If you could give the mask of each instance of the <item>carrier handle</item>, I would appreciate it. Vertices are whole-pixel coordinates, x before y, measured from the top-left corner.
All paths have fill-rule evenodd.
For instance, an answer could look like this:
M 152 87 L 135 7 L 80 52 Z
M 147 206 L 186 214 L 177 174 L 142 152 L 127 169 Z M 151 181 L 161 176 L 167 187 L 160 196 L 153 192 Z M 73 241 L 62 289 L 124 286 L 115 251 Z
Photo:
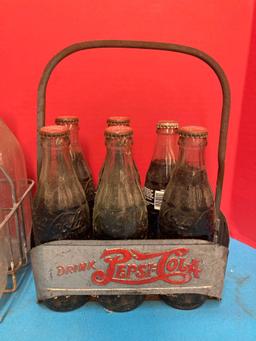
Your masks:
M 226 75 L 221 67 L 212 57 L 200 50 L 187 46 L 168 43 L 120 40 L 101 40 L 97 41 L 89 41 L 77 43 L 69 46 L 59 52 L 49 61 L 44 70 L 38 87 L 37 108 L 37 150 L 38 156 L 37 171 L 38 177 L 39 175 L 41 160 L 41 151 L 39 131 L 41 127 L 45 125 L 45 114 L 46 92 L 47 84 L 52 72 L 58 63 L 68 56 L 76 52 L 83 50 L 99 48 L 128 48 L 170 51 L 190 55 L 195 57 L 205 62 L 216 74 L 221 85 L 223 98 L 222 105 L 221 123 L 220 130 L 218 152 L 218 170 L 215 197 L 215 203 L 218 215 L 220 212 L 220 207 L 223 184 L 225 164 L 225 159 L 229 119 L 230 107 L 230 87 Z

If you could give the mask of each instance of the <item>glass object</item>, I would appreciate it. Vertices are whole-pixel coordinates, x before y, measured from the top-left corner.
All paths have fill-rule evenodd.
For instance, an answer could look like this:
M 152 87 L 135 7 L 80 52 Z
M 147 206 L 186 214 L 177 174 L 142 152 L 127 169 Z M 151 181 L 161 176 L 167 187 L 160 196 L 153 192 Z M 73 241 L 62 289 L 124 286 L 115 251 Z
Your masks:
M 86 195 L 89 207 L 91 219 L 92 221 L 92 215 L 94 203 L 95 193 L 95 189 L 92 176 L 91 170 L 85 157 L 80 144 L 79 139 L 79 118 L 75 116 L 60 116 L 56 118 L 55 123 L 58 125 L 65 126 L 69 129 L 70 133 L 70 152 L 72 160 L 73 166 L 80 182 Z
M 93 215 L 93 228 L 96 239 L 114 240 L 139 239 L 145 238 L 147 234 L 147 225 L 148 223 L 146 206 L 141 189 L 136 179 L 131 150 L 131 144 L 133 131 L 130 127 L 118 126 L 105 128 L 105 141 L 107 150 L 105 164 L 102 175 L 102 179 L 95 197 L 95 203 Z M 108 310 L 120 312 L 132 310 L 142 303 L 144 299 L 144 295 L 122 295 L 118 296 L 108 295 L 103 296 L 99 296 L 99 302 Z
M 161 207 L 159 219 L 160 232 L 161 238 L 182 239 L 200 239 L 212 241 L 216 226 L 216 216 L 213 195 L 209 185 L 205 164 L 205 151 L 208 133 L 204 127 L 188 126 L 182 128 L 179 132 L 179 155 L 176 167 L 172 177 L 166 189 Z M 196 308 L 203 304 L 208 296 L 196 294 L 176 294 L 174 295 L 162 296 L 163 300 L 174 308 L 187 310 Z
M 158 225 L 159 213 L 163 198 L 164 193 L 173 171 L 175 164 L 175 151 L 177 140 L 178 122 L 166 120 L 162 120 L 157 123 L 157 139 L 154 151 L 150 165 L 146 175 L 144 190 L 144 195 L 146 200 L 148 213 L 148 237 L 153 239 L 159 237 L 159 227 Z
M 27 175 L 24 155 L 20 145 L 15 136 L 5 123 L 0 118 L 0 134 L 1 138 L 0 145 L 0 206 L 1 214 L 0 212 L 1 222 L 13 207 L 21 198 L 28 187 Z M 14 216 L 10 221 L 8 227 L 9 239 L 8 257 L 9 270 L 12 266 L 13 270 L 14 270 L 27 263 L 28 259 L 27 255 L 30 247 L 30 240 L 32 220 L 31 215 L 31 207 L 29 197 L 24 199 L 22 206 L 18 209 Z M 11 262 L 13 263 L 11 267 Z
M 75 172 L 73 167 L 69 150 L 70 143 L 69 136 L 69 131 L 67 127 L 57 126 L 47 126 L 40 129 L 42 150 L 42 163 L 37 190 L 33 203 L 33 228 L 35 245 L 39 245 L 47 242 L 59 240 L 78 240 L 87 239 L 90 234 L 90 218 L 88 204 L 84 192 Z M 43 301 L 48 308 L 58 311 L 67 311 L 75 309 L 79 307 L 88 301 L 88 296 L 61 296 Z
M 130 118 L 126 116 L 112 116 L 107 119 L 107 125 L 108 127 L 115 126 L 130 126 Z M 134 160 L 134 158 L 132 158 L 133 164 L 135 171 L 136 178 L 140 186 L 141 183 L 140 176 L 138 169 Z M 100 171 L 99 178 L 99 183 L 100 185 L 101 178 L 105 164 L 106 163 L 104 163 Z M 131 148 L 133 144 L 133 141 L 131 138 Z
M 0 299 L 7 285 L 8 271 L 8 244 L 9 240 L 5 225 L 0 230 Z M 3 217 L 0 216 L 2 222 L 3 218 Z M 0 214 L 1 216 L 1 211 Z

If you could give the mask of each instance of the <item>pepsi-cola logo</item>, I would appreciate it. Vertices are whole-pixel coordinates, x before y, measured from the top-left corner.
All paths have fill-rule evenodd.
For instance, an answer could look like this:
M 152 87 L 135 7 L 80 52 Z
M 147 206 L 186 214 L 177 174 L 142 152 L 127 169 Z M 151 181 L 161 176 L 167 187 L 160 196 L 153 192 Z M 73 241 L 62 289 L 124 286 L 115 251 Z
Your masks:
M 100 258 L 105 262 L 107 268 L 101 269 L 97 269 L 97 261 L 93 260 L 74 265 L 62 266 L 57 266 L 57 275 L 59 276 L 76 272 L 87 271 L 93 271 L 91 275 L 91 281 L 96 285 L 101 286 L 105 286 L 109 283 L 119 283 L 121 284 L 135 286 L 161 281 L 174 285 L 184 284 L 190 282 L 193 278 L 198 279 L 201 271 L 200 263 L 199 259 L 189 257 L 189 248 L 180 247 L 172 250 L 149 253 L 144 253 L 134 249 L 117 248 L 109 249 L 105 249 L 102 253 Z
M 189 252 L 189 248 L 179 248 L 171 250 L 153 253 L 142 253 L 133 249 L 132 250 L 122 249 L 109 249 L 104 251 L 101 256 L 108 265 L 107 270 L 98 270 L 93 273 L 91 277 L 93 283 L 99 285 L 106 285 L 111 282 L 132 285 L 138 285 L 160 281 L 164 281 L 173 285 L 188 283 L 194 278 L 199 278 L 201 270 L 199 267 L 200 261 L 196 259 L 189 260 L 188 256 Z

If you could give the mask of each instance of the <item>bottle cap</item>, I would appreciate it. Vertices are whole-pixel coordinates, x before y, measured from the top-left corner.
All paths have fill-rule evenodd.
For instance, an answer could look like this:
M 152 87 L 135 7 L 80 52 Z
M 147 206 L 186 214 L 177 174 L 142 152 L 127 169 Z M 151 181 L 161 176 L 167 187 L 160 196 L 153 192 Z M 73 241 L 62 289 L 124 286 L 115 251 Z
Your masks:
M 68 116 L 59 116 L 55 119 L 55 123 L 58 125 L 74 124 L 78 124 L 79 122 L 79 118 L 76 116 L 74 116 L 70 115 L 72 116 L 66 115 Z
M 45 126 L 40 129 L 40 134 L 41 136 L 50 137 L 61 137 L 68 136 L 69 134 L 69 130 L 67 127 L 55 125 L 50 125 L 52 126 Z
M 106 128 L 104 133 L 106 138 L 110 138 L 127 137 L 131 137 L 133 134 L 133 130 L 131 127 L 123 126 L 111 126 Z
M 208 136 L 208 132 L 206 128 L 205 127 L 197 126 L 187 126 L 180 128 L 179 133 L 180 136 L 186 137 L 201 138 L 205 138 Z
M 175 129 L 179 128 L 179 123 L 177 121 L 171 120 L 161 120 L 157 122 L 157 129 Z
M 107 125 L 110 126 L 129 126 L 130 124 L 130 118 L 126 116 L 112 116 L 107 119 Z

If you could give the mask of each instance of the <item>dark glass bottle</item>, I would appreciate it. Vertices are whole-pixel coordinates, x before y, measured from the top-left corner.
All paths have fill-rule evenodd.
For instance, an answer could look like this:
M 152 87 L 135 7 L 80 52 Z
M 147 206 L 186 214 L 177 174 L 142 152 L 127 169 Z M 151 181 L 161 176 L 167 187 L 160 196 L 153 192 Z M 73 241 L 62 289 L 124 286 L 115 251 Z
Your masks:
M 91 219 L 92 221 L 92 215 L 94 203 L 95 193 L 95 187 L 93 181 L 91 170 L 85 157 L 80 144 L 79 139 L 79 118 L 76 116 L 58 116 L 55 121 L 56 124 L 68 127 L 70 134 L 70 152 L 72 160 L 73 166 L 80 182 L 86 195 L 89 207 Z
M 171 177 L 175 164 L 175 154 L 177 139 L 178 122 L 166 120 L 162 120 L 157 123 L 157 139 L 152 159 L 148 170 L 146 176 L 144 190 L 144 195 L 146 200 L 148 213 L 148 238 L 155 238 L 159 237 L 159 226 L 158 222 L 160 209 L 165 189 Z
M 130 118 L 126 116 L 112 116 L 107 119 L 107 125 L 108 127 L 115 126 L 130 126 Z M 140 175 L 138 169 L 134 160 L 134 157 L 133 159 L 133 165 L 135 170 L 135 174 L 139 185 L 141 184 Z M 101 180 L 101 178 L 105 164 L 103 164 L 99 174 L 99 184 Z M 133 144 L 133 140 L 131 140 L 131 148 Z
M 93 215 L 93 226 L 94 236 L 98 239 L 112 240 L 137 239 L 142 239 L 146 237 L 148 223 L 146 205 L 140 188 L 136 179 L 131 152 L 131 143 L 133 131 L 130 127 L 108 127 L 105 131 L 106 146 L 107 150 L 105 163 L 100 184 L 95 199 L 95 203 Z M 107 309 L 113 311 L 120 312 L 132 310 L 142 303 L 144 299 L 144 295 L 123 295 L 117 296 L 109 295 L 99 296 L 99 302 Z
M 88 204 L 83 190 L 72 165 L 69 149 L 70 142 L 69 137 L 69 131 L 66 127 L 56 126 L 43 127 L 40 131 L 42 150 L 42 164 L 36 193 L 33 202 L 33 228 L 35 243 L 36 246 L 51 241 L 72 239 L 77 240 L 87 239 L 90 233 L 90 218 Z M 56 311 L 69 311 L 77 308 L 89 301 L 87 296 L 61 296 L 45 300 L 44 304 L 49 308 Z
M 188 126 L 179 130 L 179 155 L 176 167 L 169 183 L 166 189 L 161 208 L 159 218 L 160 233 L 162 238 L 181 239 L 200 239 L 212 241 L 216 226 L 216 216 L 213 195 L 209 185 L 205 164 L 205 148 L 207 144 L 207 138 L 208 134 L 206 129 L 202 127 Z M 162 296 L 163 300 L 168 304 L 174 308 L 187 310 L 196 308 L 203 304 L 208 296 L 197 294 L 176 294 L 174 295 Z

